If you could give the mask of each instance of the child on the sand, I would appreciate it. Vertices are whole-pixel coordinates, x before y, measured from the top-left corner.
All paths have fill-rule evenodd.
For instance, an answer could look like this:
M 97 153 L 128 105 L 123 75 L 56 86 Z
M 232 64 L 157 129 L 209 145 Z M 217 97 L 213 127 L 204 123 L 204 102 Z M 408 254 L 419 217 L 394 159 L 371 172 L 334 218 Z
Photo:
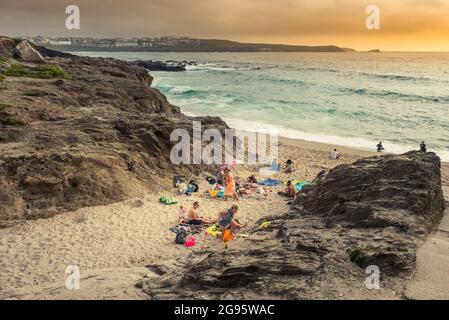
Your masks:
M 289 173 L 290 173 L 294 172 L 293 161 L 289 159 L 290 160 L 287 160 L 284 170 L 284 172 L 288 174 Z
M 181 224 L 185 223 L 186 221 L 186 210 L 182 205 L 179 207 L 178 218 L 178 223 Z

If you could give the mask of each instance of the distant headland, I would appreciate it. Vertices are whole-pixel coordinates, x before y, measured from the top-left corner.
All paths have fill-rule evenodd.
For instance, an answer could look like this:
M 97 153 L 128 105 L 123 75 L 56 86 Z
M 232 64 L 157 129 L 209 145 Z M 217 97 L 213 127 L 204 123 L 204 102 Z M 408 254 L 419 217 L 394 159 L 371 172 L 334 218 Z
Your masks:
M 35 37 L 27 37 L 27 39 L 37 44 L 51 49 L 67 51 L 94 51 L 133 52 L 340 52 L 355 51 L 354 49 L 344 48 L 332 45 L 318 46 L 290 45 L 280 44 L 246 43 L 242 43 L 228 40 L 210 39 L 199 39 L 187 37 L 169 37 L 147 38 L 76 38 L 65 37 L 52 38 L 37 36 Z

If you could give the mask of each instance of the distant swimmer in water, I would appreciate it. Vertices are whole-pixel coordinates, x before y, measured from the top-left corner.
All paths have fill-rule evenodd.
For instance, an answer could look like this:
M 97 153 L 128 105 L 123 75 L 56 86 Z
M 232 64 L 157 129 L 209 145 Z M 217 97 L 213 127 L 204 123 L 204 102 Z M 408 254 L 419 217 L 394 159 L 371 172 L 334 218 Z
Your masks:
M 377 146 L 377 152 L 381 152 L 385 150 L 382 144 L 382 140 Z
M 427 147 L 424 141 L 423 140 L 420 146 L 420 151 L 424 153 L 428 152 L 427 151 Z

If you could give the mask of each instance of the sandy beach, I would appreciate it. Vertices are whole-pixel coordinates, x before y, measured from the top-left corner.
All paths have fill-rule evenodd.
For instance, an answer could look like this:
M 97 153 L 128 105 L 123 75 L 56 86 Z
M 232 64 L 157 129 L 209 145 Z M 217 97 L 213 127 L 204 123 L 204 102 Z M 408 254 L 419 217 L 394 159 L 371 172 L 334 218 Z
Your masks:
M 177 224 L 179 204 L 190 209 L 194 201 L 200 201 L 200 212 L 204 217 L 215 218 L 218 211 L 228 208 L 234 201 L 211 199 L 204 193 L 208 187 L 207 182 L 203 179 L 200 186 L 200 192 L 189 197 L 176 195 L 176 191 L 168 180 L 164 194 L 154 194 L 149 190 L 138 190 L 139 196 L 125 201 L 104 206 L 88 207 L 72 212 L 61 214 L 51 218 L 25 222 L 16 226 L 0 230 L 0 299 L 138 299 L 145 298 L 144 294 L 134 287 L 138 279 L 146 275 L 151 277 L 151 273 L 145 266 L 152 263 L 183 258 L 193 251 L 200 250 L 200 243 L 193 248 L 186 248 L 174 243 L 175 234 L 168 230 Z M 280 142 L 279 154 L 281 163 L 290 158 L 296 163 L 297 172 L 290 175 L 279 173 L 271 177 L 286 181 L 292 178 L 312 180 L 323 169 L 327 170 L 344 163 L 350 163 L 364 156 L 376 155 L 372 152 L 338 147 L 342 157 L 338 160 L 330 160 L 330 151 L 334 146 L 282 138 Z M 265 195 L 257 195 L 240 200 L 238 218 L 252 226 L 263 217 L 287 212 L 289 208 L 286 200 L 277 194 L 284 186 L 270 188 L 272 192 Z M 70 291 L 65 289 L 66 267 L 73 265 L 79 266 L 81 277 L 81 289 Z M 225 250 L 223 245 L 216 238 L 197 236 L 197 242 L 205 241 L 205 247 L 214 250 Z M 157 200 L 163 195 L 172 196 L 178 201 L 177 205 L 169 206 L 161 204 Z M 257 173 L 235 168 L 235 177 L 244 179 L 254 173 L 259 179 L 264 178 Z M 448 195 L 449 179 L 449 167 L 443 165 L 443 181 L 445 192 Z M 432 263 L 432 257 L 426 257 L 426 264 Z M 428 280 L 420 278 L 420 286 L 424 282 Z M 445 275 L 449 275 L 446 267 Z

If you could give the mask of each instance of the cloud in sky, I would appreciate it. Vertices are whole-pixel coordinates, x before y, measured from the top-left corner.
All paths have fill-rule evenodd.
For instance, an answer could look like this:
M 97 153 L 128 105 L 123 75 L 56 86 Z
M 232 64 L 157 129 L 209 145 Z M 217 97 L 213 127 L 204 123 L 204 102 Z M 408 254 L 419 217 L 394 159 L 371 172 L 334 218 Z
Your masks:
M 380 48 L 386 50 L 449 50 L 449 0 L 313 0 L 147 0 L 95 0 L 20 0 L 0 3 L 0 34 L 12 35 L 89 36 L 93 37 L 183 35 L 206 38 L 223 38 L 241 41 L 319 45 L 323 44 L 332 44 L 359 49 Z M 370 4 L 377 4 L 381 9 L 381 31 L 368 31 L 365 27 L 365 7 Z M 81 12 L 81 31 L 69 31 L 65 29 L 65 7 L 71 4 L 79 5 Z

